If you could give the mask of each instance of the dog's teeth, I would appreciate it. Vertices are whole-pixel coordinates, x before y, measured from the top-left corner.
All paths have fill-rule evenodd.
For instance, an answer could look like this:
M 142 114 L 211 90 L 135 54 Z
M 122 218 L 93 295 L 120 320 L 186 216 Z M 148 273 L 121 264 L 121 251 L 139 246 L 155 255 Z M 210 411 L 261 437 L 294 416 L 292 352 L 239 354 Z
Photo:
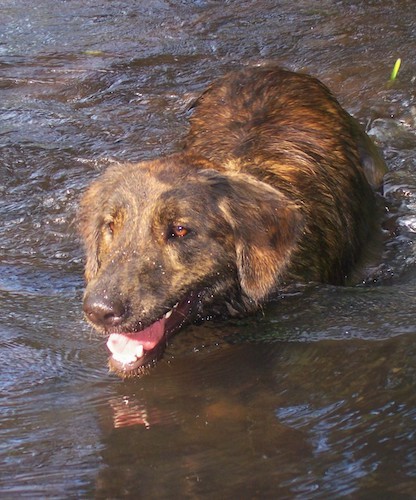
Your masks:
M 173 308 L 177 308 L 177 307 L 179 304 L 179 302 L 177 302 L 173 307 Z
M 168 311 L 165 315 L 165 318 L 168 319 L 171 315 L 173 311 L 172 310 Z
M 144 352 L 144 350 L 143 345 L 139 344 L 141 345 L 138 345 L 135 353 L 136 357 L 137 358 L 141 358 L 143 356 Z
M 137 358 L 135 355 L 133 356 L 130 355 L 126 356 L 121 355 L 123 354 L 113 353 L 112 357 L 117 361 L 123 364 L 129 364 L 134 362 Z
M 138 359 L 142 357 L 144 353 L 144 350 L 143 345 L 138 345 L 134 354 L 132 355 L 125 355 L 117 353 L 113 353 L 113 358 L 117 361 L 123 364 L 129 364 L 133 363 Z

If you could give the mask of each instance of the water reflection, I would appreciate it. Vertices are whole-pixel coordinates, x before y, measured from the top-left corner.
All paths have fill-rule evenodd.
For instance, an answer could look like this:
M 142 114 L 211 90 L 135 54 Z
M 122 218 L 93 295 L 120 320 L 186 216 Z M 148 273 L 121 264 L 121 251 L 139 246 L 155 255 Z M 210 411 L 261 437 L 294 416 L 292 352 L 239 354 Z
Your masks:
M 112 491 L 114 475 L 128 494 L 146 494 L 168 496 L 169 487 L 174 495 L 189 489 L 193 495 L 211 496 L 219 491 L 230 494 L 236 491 L 246 497 L 261 495 L 307 495 L 335 496 L 352 494 L 358 490 L 371 493 L 386 474 L 389 481 L 398 475 L 405 481 L 399 484 L 389 483 L 389 491 L 409 495 L 412 489 L 403 478 L 411 477 L 416 449 L 409 429 L 414 427 L 416 397 L 413 388 L 415 369 L 409 361 L 415 350 L 409 350 L 409 336 L 379 343 L 356 340 L 347 342 L 325 341 L 305 344 L 302 350 L 295 344 L 281 344 L 272 348 L 257 344 L 236 346 L 234 350 L 224 349 L 203 353 L 195 364 L 196 374 L 194 379 L 184 379 L 187 371 L 180 359 L 171 360 L 169 369 L 163 362 L 156 370 L 156 378 L 165 376 L 168 368 L 172 378 L 168 390 L 152 394 L 152 383 L 123 385 L 123 395 L 110 402 L 116 418 L 114 430 L 109 433 L 103 458 L 108 466 L 100 475 L 98 493 Z M 398 472 L 394 465 L 400 455 L 407 465 Z M 132 468 L 120 467 L 120 452 Z M 164 471 L 155 484 L 152 469 Z M 216 469 L 221 463 L 221 475 Z

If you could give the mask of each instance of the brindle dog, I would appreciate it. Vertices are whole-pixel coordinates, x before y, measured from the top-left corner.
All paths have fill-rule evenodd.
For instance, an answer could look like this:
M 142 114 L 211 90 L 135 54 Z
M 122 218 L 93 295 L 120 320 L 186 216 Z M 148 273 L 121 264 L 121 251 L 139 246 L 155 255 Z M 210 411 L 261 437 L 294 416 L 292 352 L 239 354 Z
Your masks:
M 273 67 L 256 67 L 231 73 L 211 85 L 196 101 L 189 131 L 182 151 L 163 158 L 136 164 L 118 164 L 109 168 L 87 191 L 81 202 L 81 229 L 87 253 L 84 310 L 87 319 L 95 328 L 109 336 L 110 368 L 124 377 L 142 373 L 144 368 L 160 357 L 168 339 L 185 324 L 213 313 L 243 314 L 253 312 L 270 297 L 291 282 L 308 280 L 342 285 L 359 259 L 373 224 L 376 204 L 374 190 L 380 187 L 386 168 L 374 145 L 355 120 L 343 109 L 325 86 L 314 78 Z

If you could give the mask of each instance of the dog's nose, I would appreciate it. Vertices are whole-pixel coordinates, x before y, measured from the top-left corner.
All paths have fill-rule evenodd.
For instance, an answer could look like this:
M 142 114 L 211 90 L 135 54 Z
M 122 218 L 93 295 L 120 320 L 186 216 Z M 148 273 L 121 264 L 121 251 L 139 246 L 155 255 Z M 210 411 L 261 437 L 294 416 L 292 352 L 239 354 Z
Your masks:
M 83 307 L 84 312 L 88 319 L 96 326 L 107 328 L 118 326 L 121 324 L 124 318 L 126 310 L 121 300 L 116 300 L 108 297 L 98 296 L 90 294 L 85 297 Z

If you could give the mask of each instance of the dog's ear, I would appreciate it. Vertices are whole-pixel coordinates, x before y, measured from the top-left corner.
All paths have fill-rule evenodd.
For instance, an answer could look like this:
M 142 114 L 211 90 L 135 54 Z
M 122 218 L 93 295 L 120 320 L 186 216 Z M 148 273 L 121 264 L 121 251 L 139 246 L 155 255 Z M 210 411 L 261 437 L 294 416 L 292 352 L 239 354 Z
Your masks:
M 221 204 L 221 208 L 234 233 L 237 264 L 237 269 L 242 290 L 249 298 L 256 302 L 262 302 L 276 287 L 289 262 L 290 258 L 296 247 L 297 241 L 303 227 L 302 216 L 298 205 L 290 201 L 284 194 L 265 183 L 257 180 L 253 177 L 245 174 L 238 173 L 227 175 L 230 190 L 225 202 Z
M 98 248 L 102 221 L 98 220 L 102 211 L 99 205 L 100 196 L 97 188 L 97 184 L 93 183 L 83 195 L 80 201 L 78 216 L 78 224 L 79 232 L 82 237 L 86 254 L 85 273 L 86 280 L 89 281 L 97 274 L 99 266 L 98 255 Z

